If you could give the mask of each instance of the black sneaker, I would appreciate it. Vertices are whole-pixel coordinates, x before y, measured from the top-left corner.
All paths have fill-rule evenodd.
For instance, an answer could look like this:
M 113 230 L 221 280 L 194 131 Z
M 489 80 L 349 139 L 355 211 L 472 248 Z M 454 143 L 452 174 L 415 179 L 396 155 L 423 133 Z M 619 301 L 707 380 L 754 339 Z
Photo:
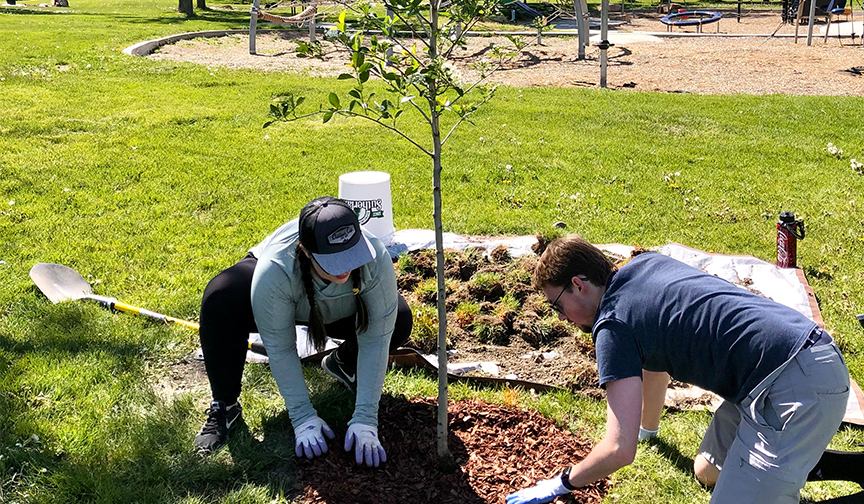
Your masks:
M 236 424 L 237 420 L 241 418 L 242 413 L 242 409 L 238 401 L 228 407 L 221 401 L 212 401 L 210 406 L 206 411 L 208 418 L 198 434 L 197 434 L 194 442 L 197 452 L 205 455 L 217 451 L 226 445 L 229 433 Z
M 356 378 L 356 370 L 351 370 L 344 362 L 340 360 L 335 350 L 323 358 L 321 363 L 322 369 L 350 390 L 355 396 L 357 391 Z

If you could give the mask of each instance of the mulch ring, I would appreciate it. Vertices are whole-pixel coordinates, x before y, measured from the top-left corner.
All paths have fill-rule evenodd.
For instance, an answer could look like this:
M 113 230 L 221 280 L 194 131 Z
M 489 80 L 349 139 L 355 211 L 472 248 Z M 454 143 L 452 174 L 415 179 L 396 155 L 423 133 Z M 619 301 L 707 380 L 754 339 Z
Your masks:
M 461 504 L 504 503 L 507 494 L 553 476 L 564 467 L 582 460 L 590 450 L 588 442 L 576 438 L 536 412 L 478 401 L 458 401 L 449 403 L 450 431 L 449 447 L 458 466 L 452 473 L 439 470 L 436 437 L 436 398 L 409 399 L 385 396 L 381 399 L 379 433 L 387 451 L 388 461 L 376 470 L 355 465 L 352 452 L 346 452 L 337 444 L 323 459 L 298 462 L 298 486 L 302 495 L 301 502 L 315 503 L 400 504 L 411 502 L 457 503 Z M 606 493 L 610 484 L 607 478 L 554 501 L 560 503 L 598 503 Z M 336 441 L 344 439 L 344 430 L 337 433 Z

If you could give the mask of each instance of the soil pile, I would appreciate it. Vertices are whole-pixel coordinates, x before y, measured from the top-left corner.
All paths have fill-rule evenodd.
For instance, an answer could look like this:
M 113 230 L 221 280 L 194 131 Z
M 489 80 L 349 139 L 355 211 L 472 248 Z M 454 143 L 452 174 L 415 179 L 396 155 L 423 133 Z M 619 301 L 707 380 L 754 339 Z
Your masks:
M 340 504 L 402 504 L 408 502 L 468 504 L 503 503 L 507 494 L 553 476 L 564 467 L 583 460 L 590 447 L 536 412 L 477 401 L 462 401 L 449 403 L 450 446 L 457 468 L 448 473 L 438 468 L 436 441 L 436 400 L 432 398 L 405 399 L 386 396 L 381 400 L 379 434 L 387 447 L 388 462 L 376 469 L 357 467 L 353 453 L 335 449 L 318 461 L 298 461 L 298 485 L 306 502 Z M 554 501 L 560 503 L 598 503 L 609 489 L 609 480 L 605 479 Z M 344 436 L 344 432 L 338 432 L 337 440 Z
M 592 397 L 600 397 L 593 346 L 590 336 L 560 320 L 544 297 L 531 286 L 531 279 L 538 260 L 535 254 L 512 259 L 503 246 L 487 254 L 483 248 L 469 248 L 462 251 L 445 250 L 445 270 L 448 340 L 451 362 L 492 362 L 498 365 L 498 375 L 571 389 Z M 396 265 L 398 285 L 401 293 L 410 304 L 414 315 L 414 326 L 409 344 L 426 353 L 435 353 L 437 346 L 437 282 L 435 272 L 435 251 L 421 250 L 401 256 Z M 616 263 L 623 263 L 626 258 L 610 257 Z M 472 374 L 490 376 L 488 372 L 477 370 Z M 540 239 L 537 252 L 541 252 L 545 243 Z

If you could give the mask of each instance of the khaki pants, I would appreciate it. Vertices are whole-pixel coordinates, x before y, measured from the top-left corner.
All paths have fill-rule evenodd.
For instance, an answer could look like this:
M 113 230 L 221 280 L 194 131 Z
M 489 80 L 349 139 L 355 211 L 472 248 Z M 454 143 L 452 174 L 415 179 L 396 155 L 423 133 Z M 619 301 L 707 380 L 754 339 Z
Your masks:
M 821 342 L 803 350 L 772 373 L 739 404 L 724 402 L 717 411 L 700 445 L 700 453 L 721 471 L 711 499 L 712 504 L 780 503 L 799 504 L 799 491 L 804 486 L 808 474 L 818 461 L 840 424 L 845 413 L 849 388 L 849 377 L 846 363 L 827 333 Z

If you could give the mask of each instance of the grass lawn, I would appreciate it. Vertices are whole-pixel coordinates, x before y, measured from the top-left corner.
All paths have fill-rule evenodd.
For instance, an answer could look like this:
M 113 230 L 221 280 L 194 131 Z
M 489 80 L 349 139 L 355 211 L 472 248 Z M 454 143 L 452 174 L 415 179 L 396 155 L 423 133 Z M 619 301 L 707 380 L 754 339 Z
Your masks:
M 124 56 L 123 47 L 173 33 L 248 26 L 248 5 L 234 11 L 208 10 L 187 21 L 170 0 L 113 1 L 71 0 L 71 9 L 0 8 L 0 503 L 100 502 L 257 503 L 291 500 L 292 437 L 283 404 L 266 367 L 247 366 L 242 399 L 250 435 L 206 461 L 191 452 L 210 391 L 200 388 L 170 395 L 172 368 L 198 345 L 195 333 L 105 311 L 85 302 L 51 305 L 26 275 L 35 262 L 60 262 L 78 270 L 103 294 L 181 318 L 196 319 L 205 283 L 317 195 L 336 193 L 339 173 L 378 168 L 391 173 L 396 228 L 432 228 L 431 164 L 398 138 L 359 120 L 304 121 L 262 129 L 272 95 L 289 91 L 307 96 L 307 105 L 324 102 L 329 89 L 348 90 L 340 82 L 299 75 L 210 68 Z M 775 259 L 775 220 L 786 209 L 806 220 L 807 238 L 799 244 L 799 261 L 816 293 L 828 328 L 839 342 L 855 379 L 864 383 L 864 334 L 854 316 L 864 312 L 864 177 L 850 166 L 850 158 L 864 159 L 864 100 L 858 97 L 702 96 L 570 89 L 499 89 L 498 96 L 445 146 L 444 217 L 446 231 L 495 235 L 535 233 L 560 220 L 592 241 L 654 246 L 675 242 L 710 251 Z M 666 413 L 659 443 L 641 446 L 635 464 L 619 472 L 607 502 L 654 503 L 708 502 L 711 494 L 697 485 L 687 466 L 711 417 L 696 413 Z M 525 395 L 520 400 L 581 434 L 600 439 L 605 415 L 605 404 L 568 394 Z M 329 422 L 345 422 L 352 414 L 318 369 L 307 369 L 314 404 Z M 426 376 L 391 372 L 385 385 L 388 395 L 433 395 L 437 385 Z M 854 484 L 807 485 L 804 496 L 817 500 L 858 490 Z M 861 430 L 842 428 L 831 446 L 853 450 L 864 438 Z M 501 401 L 501 392 L 455 385 L 452 395 Z M 422 135 L 421 124 L 408 117 L 404 128 Z M 844 151 L 835 155 L 826 150 L 829 141 Z M 273 439 L 260 451 L 253 439 Z

